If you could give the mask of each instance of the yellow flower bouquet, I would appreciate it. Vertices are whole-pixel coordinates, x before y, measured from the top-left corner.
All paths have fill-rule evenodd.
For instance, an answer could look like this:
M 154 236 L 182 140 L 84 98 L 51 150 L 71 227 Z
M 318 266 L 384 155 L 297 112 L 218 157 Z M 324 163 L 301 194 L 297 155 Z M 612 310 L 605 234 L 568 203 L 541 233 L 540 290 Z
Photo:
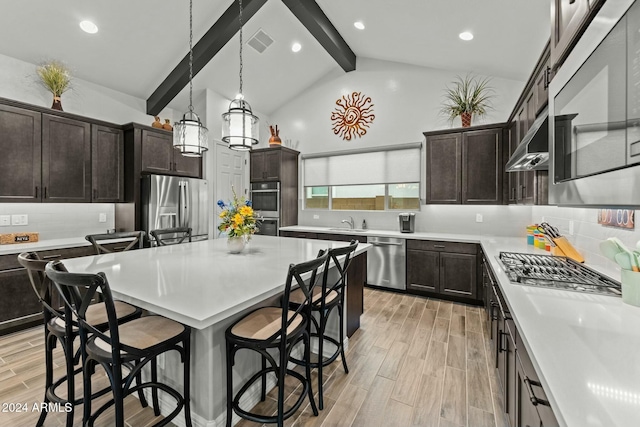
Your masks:
M 222 233 L 226 233 L 229 238 L 246 236 L 247 241 L 258 229 L 258 221 L 255 216 L 255 212 L 251 206 L 251 201 L 247 199 L 243 196 L 239 198 L 233 189 L 233 200 L 226 205 L 223 200 L 218 200 L 217 205 L 222 209 L 219 215 L 221 222 L 217 229 Z

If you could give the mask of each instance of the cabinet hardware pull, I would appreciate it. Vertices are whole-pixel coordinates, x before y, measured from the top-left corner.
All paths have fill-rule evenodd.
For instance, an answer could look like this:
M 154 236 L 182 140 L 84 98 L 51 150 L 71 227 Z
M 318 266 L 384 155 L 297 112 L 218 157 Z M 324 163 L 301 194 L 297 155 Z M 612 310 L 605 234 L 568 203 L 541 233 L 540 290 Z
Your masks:
M 576 0 L 569 0 L 569 4 L 574 4 Z
M 94 189 L 93 192 L 93 199 L 97 199 L 98 198 L 97 195 L 97 189 Z
M 47 196 L 47 188 L 45 185 L 44 190 L 44 197 L 46 200 Z
M 38 186 L 35 186 L 35 198 L 38 198 Z
M 544 89 L 548 89 L 549 85 L 550 85 L 551 75 L 551 68 L 548 66 L 547 66 L 544 72 Z
M 445 245 L 434 245 L 434 248 L 444 249 L 445 247 Z
M 54 259 L 60 258 L 62 256 L 59 254 L 54 254 L 56 255 L 52 255 L 44 256 L 42 258 L 43 260 Z
M 503 338 L 508 335 L 507 334 L 507 333 L 503 331 L 500 331 L 499 350 L 499 352 L 508 352 L 508 348 L 504 345 L 503 346 L 504 342 Z
M 536 397 L 534 392 L 532 386 L 542 387 L 541 383 L 537 381 L 531 379 L 526 376 L 523 380 L 527 387 L 531 403 L 535 406 L 539 405 L 550 406 L 550 403 L 546 400 Z
M 494 310 L 498 305 L 495 301 L 491 301 L 490 306 L 490 317 L 492 321 L 497 321 L 498 319 L 497 315 L 495 314 L 495 310 Z

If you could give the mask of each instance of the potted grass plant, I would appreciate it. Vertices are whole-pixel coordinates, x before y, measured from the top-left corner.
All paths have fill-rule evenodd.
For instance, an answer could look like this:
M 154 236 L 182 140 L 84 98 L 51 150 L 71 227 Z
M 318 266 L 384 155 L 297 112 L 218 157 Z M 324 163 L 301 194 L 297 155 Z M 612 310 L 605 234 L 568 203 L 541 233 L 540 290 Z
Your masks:
M 473 115 L 484 116 L 491 107 L 491 100 L 494 96 L 493 88 L 489 86 L 490 78 L 482 78 L 467 74 L 465 77 L 456 76 L 456 79 L 451 86 L 446 88 L 443 102 L 441 112 L 448 117 L 451 122 L 457 117 L 461 116 L 462 127 L 470 127 Z
M 41 85 L 53 94 L 53 104 L 51 108 L 57 110 L 63 111 L 61 103 L 61 95 L 69 89 L 71 85 L 71 76 L 68 68 L 58 61 L 52 61 L 41 65 L 37 68 L 37 72 Z

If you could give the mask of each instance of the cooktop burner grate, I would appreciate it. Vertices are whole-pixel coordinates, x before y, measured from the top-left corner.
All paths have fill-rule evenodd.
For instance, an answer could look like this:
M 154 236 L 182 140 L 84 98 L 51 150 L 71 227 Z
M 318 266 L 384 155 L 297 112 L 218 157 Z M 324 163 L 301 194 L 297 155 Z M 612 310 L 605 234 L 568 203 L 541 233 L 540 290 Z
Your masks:
M 589 268 L 566 257 L 508 252 L 500 252 L 499 259 L 505 267 L 505 271 L 512 282 L 532 286 L 545 287 L 608 295 L 621 295 L 621 284 Z

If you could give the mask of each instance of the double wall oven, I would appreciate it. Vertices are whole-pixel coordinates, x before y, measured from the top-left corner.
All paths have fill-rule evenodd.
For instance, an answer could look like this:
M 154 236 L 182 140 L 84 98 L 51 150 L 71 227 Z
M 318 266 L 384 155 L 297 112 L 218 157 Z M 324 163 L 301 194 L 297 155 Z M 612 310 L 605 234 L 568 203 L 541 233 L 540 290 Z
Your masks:
M 258 234 L 275 236 L 279 236 L 280 216 L 280 182 L 256 182 L 251 184 L 251 193 L 252 207 L 261 216 L 261 224 L 259 228 Z

